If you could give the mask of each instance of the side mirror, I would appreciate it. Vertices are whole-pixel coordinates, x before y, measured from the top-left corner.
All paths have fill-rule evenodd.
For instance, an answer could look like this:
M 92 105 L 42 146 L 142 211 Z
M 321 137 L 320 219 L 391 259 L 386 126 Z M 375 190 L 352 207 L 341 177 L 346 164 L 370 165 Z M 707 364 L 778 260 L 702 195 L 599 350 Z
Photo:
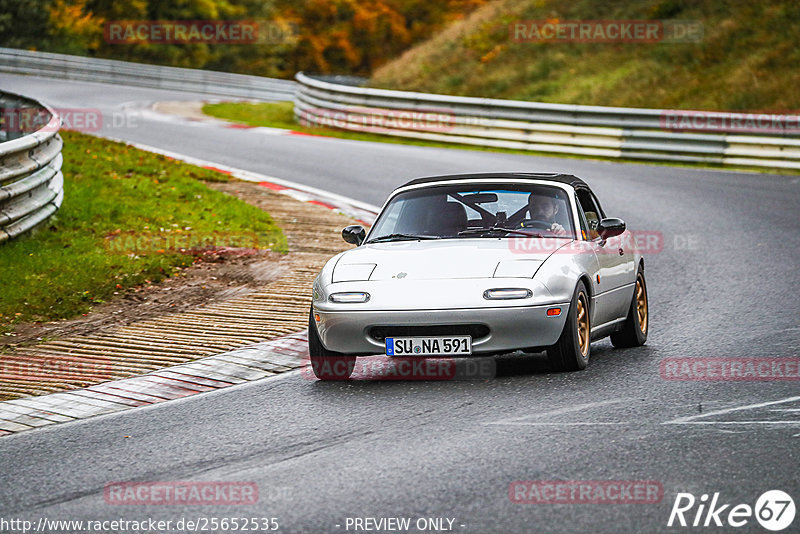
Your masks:
M 345 227 L 342 231 L 342 238 L 348 243 L 353 244 L 358 246 L 362 244 L 366 236 L 366 231 L 364 227 L 360 225 L 352 225 Z
M 603 240 L 620 235 L 626 230 L 626 225 L 623 220 L 616 218 L 606 218 L 601 220 L 598 226 L 598 233 Z

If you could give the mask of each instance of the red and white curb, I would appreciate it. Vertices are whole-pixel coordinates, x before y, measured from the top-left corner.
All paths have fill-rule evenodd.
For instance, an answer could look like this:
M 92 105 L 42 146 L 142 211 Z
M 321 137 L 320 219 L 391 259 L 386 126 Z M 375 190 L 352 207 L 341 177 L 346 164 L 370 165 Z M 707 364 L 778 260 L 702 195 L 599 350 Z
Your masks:
M 141 103 L 135 103 L 131 105 L 121 107 L 126 116 L 144 118 L 180 125 L 182 127 L 194 127 L 228 129 L 246 130 L 250 133 L 269 136 L 298 135 L 315 135 L 295 131 L 290 129 L 260 126 L 251 126 L 246 124 L 236 123 L 208 116 L 202 117 L 189 117 L 167 113 L 156 110 L 151 107 L 142 108 Z
M 98 384 L 82 389 L 0 402 L 0 436 L 61 422 L 66 422 L 171 400 L 275 375 L 305 366 L 308 360 L 307 331 L 298 333 L 240 348 L 232 351 L 161 369 L 144 375 Z M 301 201 L 321 205 L 352 217 L 366 224 L 371 224 L 379 211 L 378 207 L 330 192 L 269 176 L 208 161 L 142 144 L 113 139 L 131 146 L 258 184 Z
M 139 143 L 135 143 L 111 137 L 105 138 L 126 144 L 133 147 L 204 168 L 222 173 L 249 182 L 254 182 L 303 202 L 309 202 L 323 206 L 349 216 L 365 224 L 372 224 L 380 210 L 378 206 L 356 200 L 345 196 L 275 177 L 221 164 Z
M 143 144 L 128 141 L 110 136 L 102 136 L 108 139 L 119 142 L 144 150 L 229 175 L 245 181 L 255 182 L 304 202 L 310 202 L 330 208 L 352 217 L 366 224 L 372 224 L 380 208 L 373 205 L 327 191 L 278 178 L 221 164 Z M 242 129 L 252 133 L 271 135 L 287 135 L 325 137 L 287 129 L 251 126 L 227 121 L 213 117 L 191 118 L 157 111 L 150 106 L 141 109 L 141 104 L 135 103 L 133 107 L 136 113 L 145 115 L 159 120 L 203 127 Z
M 72 421 L 189 396 L 245 382 L 268 377 L 305 366 L 308 361 L 307 332 L 298 333 L 155 371 L 144 375 L 98 384 L 82 389 L 0 402 L 0 436 L 58 423 Z

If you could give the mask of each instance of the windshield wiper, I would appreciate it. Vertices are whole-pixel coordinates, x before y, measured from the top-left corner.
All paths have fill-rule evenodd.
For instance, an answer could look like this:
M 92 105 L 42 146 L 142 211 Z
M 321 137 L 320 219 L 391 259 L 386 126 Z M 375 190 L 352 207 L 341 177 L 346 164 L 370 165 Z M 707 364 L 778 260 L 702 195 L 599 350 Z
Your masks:
M 499 226 L 493 226 L 488 228 L 474 228 L 465 230 L 458 233 L 458 236 L 475 235 L 481 235 L 498 232 L 512 233 L 532 237 L 540 238 L 544 237 L 540 234 L 532 232 Z
M 439 236 L 424 235 L 420 235 L 400 233 L 393 233 L 373 238 L 366 242 L 367 243 L 383 242 L 387 241 L 402 240 L 417 240 L 440 239 Z

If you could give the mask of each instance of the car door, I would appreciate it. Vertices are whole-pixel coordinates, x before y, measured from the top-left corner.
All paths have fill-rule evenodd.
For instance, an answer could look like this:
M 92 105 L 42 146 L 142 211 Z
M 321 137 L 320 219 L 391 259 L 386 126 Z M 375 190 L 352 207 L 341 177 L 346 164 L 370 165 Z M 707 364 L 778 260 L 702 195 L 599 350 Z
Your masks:
M 596 285 L 596 293 L 595 297 L 596 309 L 593 315 L 593 327 L 598 327 L 626 316 L 634 280 L 634 258 L 624 234 L 607 240 L 602 240 L 597 230 L 600 222 L 605 216 L 599 203 L 590 190 L 581 188 L 576 190 L 577 200 L 589 227 L 589 238 L 598 261 L 599 269 L 594 281 Z

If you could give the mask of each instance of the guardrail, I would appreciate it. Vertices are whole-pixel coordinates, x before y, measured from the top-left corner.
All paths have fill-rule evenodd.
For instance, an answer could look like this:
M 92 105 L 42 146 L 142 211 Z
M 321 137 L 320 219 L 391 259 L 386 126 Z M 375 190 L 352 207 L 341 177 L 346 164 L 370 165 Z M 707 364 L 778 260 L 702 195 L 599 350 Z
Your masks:
M 53 78 L 115 84 L 191 92 L 218 96 L 262 100 L 291 100 L 297 85 L 292 81 L 245 75 L 147 64 L 5 48 L 0 48 L 0 72 L 37 75 Z
M 0 113 L 3 120 L 0 129 L 0 243 L 28 231 L 47 219 L 60 208 L 64 196 L 61 152 L 62 142 L 58 132 L 62 121 L 54 110 L 34 100 L 16 94 L 1 92 L 0 97 Z
M 718 112 L 684 111 L 572 105 L 441 95 L 357 87 L 335 84 L 312 78 L 302 72 L 295 75 L 299 85 L 295 98 L 295 114 L 300 123 L 426 140 L 562 154 L 571 154 L 615 158 L 800 169 L 800 116 L 784 116 L 786 124 L 795 126 L 782 130 L 793 133 L 780 135 L 742 134 L 740 126 L 714 130 L 720 133 L 688 133 L 665 128 L 675 114 L 687 117 L 700 117 L 707 125 L 731 118 L 730 114 Z

